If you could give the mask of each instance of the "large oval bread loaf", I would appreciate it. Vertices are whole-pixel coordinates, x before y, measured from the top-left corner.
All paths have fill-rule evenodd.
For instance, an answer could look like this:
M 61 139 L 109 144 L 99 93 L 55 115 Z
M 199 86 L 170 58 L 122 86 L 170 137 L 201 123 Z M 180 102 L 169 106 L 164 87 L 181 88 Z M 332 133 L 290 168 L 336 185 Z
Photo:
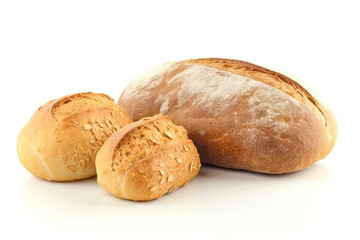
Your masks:
M 126 110 L 134 120 L 160 113 L 170 116 L 176 124 L 184 126 L 198 149 L 202 162 L 230 168 L 243 169 L 259 172 L 272 173 L 284 173 L 296 171 L 306 168 L 327 155 L 334 146 L 337 135 L 337 125 L 335 119 L 329 110 L 325 109 L 313 96 L 295 81 L 281 74 L 259 66 L 242 61 L 234 60 L 210 58 L 167 63 L 152 70 L 130 83 L 125 89 L 118 100 L 118 104 Z

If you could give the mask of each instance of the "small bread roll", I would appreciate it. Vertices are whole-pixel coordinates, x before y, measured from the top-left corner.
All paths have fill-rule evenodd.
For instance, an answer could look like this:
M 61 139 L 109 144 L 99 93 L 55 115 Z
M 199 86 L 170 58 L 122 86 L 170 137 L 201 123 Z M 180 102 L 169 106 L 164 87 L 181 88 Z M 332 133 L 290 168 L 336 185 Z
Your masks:
M 115 104 L 113 99 L 104 94 L 97 94 L 88 92 L 69 95 L 49 102 L 39 108 L 18 135 L 17 144 L 17 152 L 20 161 L 27 170 L 37 177 L 51 181 L 69 181 L 82 179 L 94 176 L 96 175 L 95 164 L 95 158 L 98 151 L 104 142 L 115 132 L 132 121 L 128 114 L 119 106 Z
M 96 158 L 97 180 L 100 186 L 110 193 L 120 198 L 138 201 L 146 201 L 158 198 L 184 185 L 197 175 L 201 166 L 198 152 L 192 141 L 188 139 L 187 132 L 183 127 L 173 124 L 168 116 L 157 115 L 156 116 L 142 119 L 139 121 L 128 125 L 113 135 L 107 140 L 99 151 Z

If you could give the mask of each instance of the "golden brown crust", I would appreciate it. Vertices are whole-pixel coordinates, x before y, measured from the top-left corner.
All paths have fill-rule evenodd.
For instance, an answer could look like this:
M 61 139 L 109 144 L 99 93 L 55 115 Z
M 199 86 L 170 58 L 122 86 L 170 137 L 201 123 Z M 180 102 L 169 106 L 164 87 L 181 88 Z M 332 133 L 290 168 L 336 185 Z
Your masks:
M 98 174 L 97 180 L 100 186 L 117 197 L 137 201 L 146 201 L 158 198 L 182 186 L 191 180 L 198 174 L 200 167 L 200 162 L 198 153 L 192 141 L 187 138 L 186 130 L 179 126 L 172 124 L 170 118 L 160 115 L 140 120 L 125 127 L 116 133 L 108 139 L 100 150 L 96 158 L 96 166 Z
M 98 150 L 106 139 L 115 131 L 126 125 L 132 121 L 128 114 L 111 99 L 107 95 L 91 93 L 80 93 L 62 97 L 62 98 L 50 101 L 38 109 L 34 114 L 30 120 L 19 133 L 17 141 L 17 150 L 19 159 L 26 169 L 34 175 L 38 177 L 51 181 L 69 181 L 87 178 L 96 175 L 94 160 Z
M 295 81 L 281 74 L 271 70 L 248 62 L 237 60 L 217 58 L 204 58 L 200 59 L 192 59 L 187 61 L 188 63 L 199 64 L 226 71 L 230 72 L 262 82 L 271 86 L 277 88 L 282 91 L 306 105 L 316 114 L 319 116 L 326 126 L 327 124 L 327 119 L 325 111 L 321 105 L 308 91 Z
M 242 61 L 222 59 L 200 59 L 179 62 L 165 65 L 154 73 L 145 75 L 130 84 L 121 95 L 118 102 L 136 120 L 146 116 L 154 115 L 160 112 L 170 116 L 176 124 L 182 125 L 188 130 L 189 136 L 194 142 L 200 154 L 202 162 L 220 166 L 269 173 L 284 173 L 296 171 L 306 168 L 327 155 L 331 150 L 335 143 L 337 135 L 337 127 L 335 119 L 330 111 L 326 109 L 300 85 L 291 79 L 273 71 Z

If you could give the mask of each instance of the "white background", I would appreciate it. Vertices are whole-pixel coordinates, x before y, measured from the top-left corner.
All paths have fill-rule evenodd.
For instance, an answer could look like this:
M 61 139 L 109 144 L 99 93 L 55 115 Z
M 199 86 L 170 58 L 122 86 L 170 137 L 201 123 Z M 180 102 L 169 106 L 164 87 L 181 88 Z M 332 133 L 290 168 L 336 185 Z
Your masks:
M 0 178 L 1 200 L 0 209 L 1 227 L 0 236 L 45 239 L 60 238 L 113 239 L 148 238 L 221 237 L 245 239 L 299 238 L 304 239 L 335 237 L 345 239 L 359 239 L 359 161 L 359 97 L 359 8 L 354 1 L 194 1 L 64 1 L 0 1 L 0 60 L 1 104 L 1 173 Z M 326 105 L 332 108 L 339 121 L 339 140 L 330 155 L 310 168 L 296 173 L 276 176 L 203 166 L 198 177 L 181 189 L 151 202 L 139 203 L 118 199 L 107 193 L 98 186 L 95 178 L 71 183 L 53 183 L 38 179 L 27 172 L 18 161 L 16 153 L 16 137 L 21 128 L 40 105 L 50 100 L 68 94 L 87 91 L 106 93 L 116 100 L 128 82 L 145 71 L 163 62 L 201 57 L 219 57 L 245 60 L 286 74 L 298 80 Z

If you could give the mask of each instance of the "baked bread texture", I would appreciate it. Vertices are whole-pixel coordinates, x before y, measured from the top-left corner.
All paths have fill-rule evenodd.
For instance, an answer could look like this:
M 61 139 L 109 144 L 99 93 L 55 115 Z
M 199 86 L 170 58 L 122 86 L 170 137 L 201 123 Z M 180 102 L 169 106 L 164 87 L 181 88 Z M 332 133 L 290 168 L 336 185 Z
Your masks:
M 141 118 L 161 113 L 170 116 L 174 123 L 184 126 L 187 130 L 190 138 L 194 141 L 201 157 L 201 162 L 229 168 L 242 169 L 258 172 L 278 174 L 297 171 L 308 167 L 328 154 L 334 146 L 337 136 L 337 123 L 331 112 L 320 104 L 312 95 L 295 81 L 277 72 L 243 61 L 213 58 L 208 58 L 166 63 L 151 70 L 129 84 L 125 89 L 118 100 L 118 104 L 123 107 L 135 121 Z
M 48 102 L 37 110 L 29 121 L 20 132 L 17 139 L 17 152 L 20 161 L 27 170 L 37 177 L 51 181 L 69 181 L 82 179 L 94 176 L 96 175 L 95 164 L 95 158 L 98 151 L 102 145 L 111 135 L 122 127 L 132 122 L 131 118 L 120 106 L 116 105 L 113 99 L 104 94 L 99 94 L 88 92 L 70 95 Z
M 198 173 L 200 169 L 200 160 L 197 150 L 192 141 L 188 139 L 187 132 L 183 127 L 174 125 L 168 116 L 157 115 L 156 116 L 142 119 L 126 126 L 110 137 L 104 144 L 99 151 L 96 158 L 97 180 L 100 186 L 108 192 L 120 198 L 137 201 L 146 201 L 158 198 L 184 185 L 194 178 Z

